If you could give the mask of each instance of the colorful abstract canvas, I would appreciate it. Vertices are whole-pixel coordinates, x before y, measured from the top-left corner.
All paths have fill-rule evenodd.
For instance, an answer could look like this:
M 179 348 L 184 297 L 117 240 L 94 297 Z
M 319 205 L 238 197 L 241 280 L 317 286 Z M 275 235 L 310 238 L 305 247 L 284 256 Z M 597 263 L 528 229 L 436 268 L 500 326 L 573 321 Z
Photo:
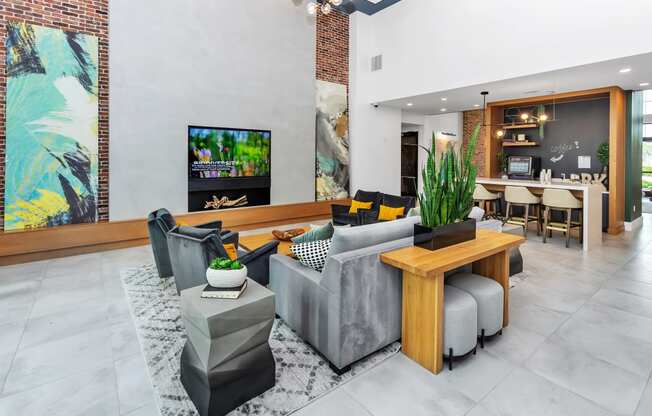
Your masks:
M 6 159 L 5 182 L 5 230 L 12 230 L 54 226 L 66 224 L 95 222 L 97 217 L 98 145 L 98 39 L 93 36 L 11 21 L 7 26 L 6 53 L 7 86 L 6 97 Z
M 319 201 L 349 197 L 349 149 L 348 126 L 348 108 L 347 89 L 344 85 L 318 80 L 316 84 L 316 198 Z

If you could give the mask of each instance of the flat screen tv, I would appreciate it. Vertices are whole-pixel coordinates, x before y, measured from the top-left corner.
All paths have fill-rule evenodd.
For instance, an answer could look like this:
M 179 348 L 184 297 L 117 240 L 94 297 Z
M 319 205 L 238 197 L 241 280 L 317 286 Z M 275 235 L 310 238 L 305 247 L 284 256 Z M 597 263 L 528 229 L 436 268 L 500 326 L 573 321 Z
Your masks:
M 230 128 L 217 128 L 211 127 L 189 126 L 188 131 L 188 148 L 189 174 L 190 178 L 207 179 L 253 177 L 270 177 L 271 131 L 263 130 L 254 130 Z

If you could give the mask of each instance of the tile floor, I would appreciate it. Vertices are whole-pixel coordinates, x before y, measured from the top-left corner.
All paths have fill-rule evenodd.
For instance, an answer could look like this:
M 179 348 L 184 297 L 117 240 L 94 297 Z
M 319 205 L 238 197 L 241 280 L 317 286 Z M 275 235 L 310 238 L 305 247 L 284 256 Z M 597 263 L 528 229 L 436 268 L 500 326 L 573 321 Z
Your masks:
M 602 248 L 584 255 L 576 244 L 566 250 L 559 237 L 544 245 L 533 234 L 522 249 L 529 278 L 511 291 L 511 325 L 475 356 L 458 364 L 454 371 L 434 376 L 400 354 L 302 409 L 296 415 L 467 415 L 471 416 L 528 415 L 652 415 L 652 215 L 646 215 L 644 228 L 636 232 L 606 239 Z M 149 247 L 135 248 L 0 268 L 0 415 L 158 415 L 153 394 L 119 278 L 122 269 L 153 261 Z

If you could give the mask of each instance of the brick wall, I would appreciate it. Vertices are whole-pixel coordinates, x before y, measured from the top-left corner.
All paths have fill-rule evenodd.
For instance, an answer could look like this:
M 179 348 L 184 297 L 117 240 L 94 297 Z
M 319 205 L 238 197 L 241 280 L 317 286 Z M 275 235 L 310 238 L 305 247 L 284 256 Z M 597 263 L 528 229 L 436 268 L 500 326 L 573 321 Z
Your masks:
M 464 146 L 466 146 L 470 138 L 473 131 L 477 124 L 482 124 L 483 120 L 482 119 L 484 110 L 472 110 L 463 112 L 463 140 Z M 483 140 L 485 127 L 482 127 L 477 143 L 474 158 L 475 166 L 477 167 L 479 176 L 484 176 L 485 158 L 485 148 Z
M 99 129 L 98 133 L 99 143 L 98 209 L 100 221 L 108 221 L 108 192 L 109 112 L 108 33 L 108 0 L 2 0 L 0 4 L 0 228 L 3 228 L 4 208 L 5 140 L 6 67 L 5 62 L 6 53 L 5 46 L 7 21 L 20 21 L 32 24 L 98 36 L 99 44 Z
M 316 28 L 316 78 L 320 80 L 346 85 L 348 86 L 349 76 L 349 20 L 348 15 L 334 11 L 327 15 L 319 13 L 317 17 Z

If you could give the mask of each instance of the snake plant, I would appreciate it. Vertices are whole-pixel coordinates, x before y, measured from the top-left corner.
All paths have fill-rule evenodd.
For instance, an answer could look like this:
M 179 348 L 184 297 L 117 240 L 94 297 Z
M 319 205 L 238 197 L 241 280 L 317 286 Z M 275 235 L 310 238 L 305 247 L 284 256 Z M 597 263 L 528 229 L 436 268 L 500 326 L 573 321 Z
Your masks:
M 479 123 L 475 128 L 465 149 L 462 149 L 459 153 L 449 144 L 440 157 L 439 164 L 436 160 L 436 142 L 434 132 L 432 138 L 432 144 L 430 149 L 423 147 L 428 155 L 425 165 L 422 169 L 423 190 L 419 195 L 420 209 L 422 225 L 432 228 L 465 220 L 473 206 L 473 198 L 477 169 L 473 164 L 473 157 L 480 130 Z

